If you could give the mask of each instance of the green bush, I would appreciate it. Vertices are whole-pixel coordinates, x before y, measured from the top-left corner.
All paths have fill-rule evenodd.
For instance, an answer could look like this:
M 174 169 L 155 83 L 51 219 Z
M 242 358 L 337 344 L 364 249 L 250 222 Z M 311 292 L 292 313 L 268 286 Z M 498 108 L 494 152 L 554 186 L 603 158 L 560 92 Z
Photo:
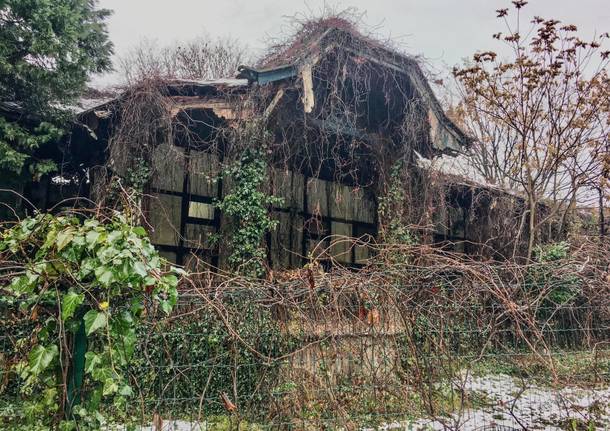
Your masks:
M 0 298 L 3 327 L 14 330 L 4 342 L 5 376 L 11 382 L 6 388 L 4 408 L 0 413 L 0 424 L 34 429 L 52 427 L 63 429 L 98 429 L 106 421 L 100 411 L 102 405 L 110 405 L 117 411 L 123 408 L 134 392 L 124 373 L 132 358 L 137 343 L 136 330 L 143 315 L 157 309 L 169 314 L 177 298 L 177 268 L 168 268 L 150 243 L 143 228 L 130 225 L 119 214 L 107 220 L 85 219 L 76 215 L 56 216 L 40 214 L 27 219 L 0 233 L 0 287 L 4 293 Z
M 288 351 L 289 343 L 281 333 L 277 321 L 272 318 L 270 311 L 249 295 L 235 296 L 229 294 L 223 299 L 232 331 L 227 330 L 225 322 L 211 306 L 202 303 L 176 312 L 177 316 L 184 312 L 184 316 L 150 323 L 141 329 L 140 343 L 131 368 L 131 379 L 140 392 L 136 398 L 142 399 L 145 405 L 144 412 L 156 411 L 164 417 L 194 418 L 228 413 L 221 400 L 221 394 L 225 394 L 237 405 L 242 417 L 257 419 L 265 415 L 270 403 L 271 389 L 278 381 L 281 364 L 265 358 L 278 356 Z

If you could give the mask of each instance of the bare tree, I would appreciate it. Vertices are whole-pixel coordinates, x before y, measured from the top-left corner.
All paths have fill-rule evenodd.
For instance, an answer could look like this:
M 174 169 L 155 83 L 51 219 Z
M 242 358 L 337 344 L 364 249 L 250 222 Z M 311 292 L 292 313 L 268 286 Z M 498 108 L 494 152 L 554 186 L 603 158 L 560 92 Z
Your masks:
M 579 194 L 585 187 L 601 183 L 605 150 L 608 144 L 610 119 L 609 98 L 610 81 L 607 72 L 610 51 L 603 51 L 601 41 L 609 37 L 607 32 L 587 43 L 575 35 L 576 27 L 572 25 L 561 25 L 558 20 L 535 18 L 526 30 L 520 24 L 520 11 L 528 2 L 517 0 L 512 2 L 516 11 L 516 25 L 511 25 L 507 19 L 508 9 L 497 10 L 498 17 L 505 22 L 507 32 L 494 34 L 494 38 L 506 44 L 510 50 L 510 60 L 501 60 L 495 52 L 483 52 L 474 54 L 472 63 L 453 71 L 461 86 L 463 101 L 460 107 L 462 119 L 469 132 L 479 139 L 472 152 L 474 164 L 478 171 L 489 180 L 503 186 L 516 188 L 525 193 L 527 204 L 518 235 L 527 234 L 528 258 L 531 255 L 542 226 L 551 219 L 560 220 L 560 229 L 571 210 L 575 208 Z M 540 208 L 543 203 L 546 209 L 543 216 Z
M 251 62 L 247 47 L 230 38 L 222 38 L 212 39 L 206 36 L 202 36 L 192 40 L 170 46 L 159 47 L 156 43 L 150 40 L 144 40 L 119 60 L 119 68 L 127 84 L 135 83 L 145 78 L 159 78 L 166 79 L 171 78 L 194 79 L 204 80 L 234 76 L 239 65 Z

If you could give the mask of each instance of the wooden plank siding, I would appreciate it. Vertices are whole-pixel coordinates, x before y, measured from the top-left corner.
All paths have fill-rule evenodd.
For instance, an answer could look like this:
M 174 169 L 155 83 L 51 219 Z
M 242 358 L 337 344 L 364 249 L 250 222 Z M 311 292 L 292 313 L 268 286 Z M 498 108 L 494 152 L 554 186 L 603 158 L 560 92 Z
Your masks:
M 308 177 L 296 172 L 271 168 L 269 175 L 269 192 L 283 199 L 282 203 L 270 209 L 271 217 L 279 221 L 278 227 L 268 235 L 267 241 L 269 264 L 274 269 L 299 267 L 305 263 L 310 256 L 322 253 L 321 258 L 326 259 L 332 256 L 336 261 L 349 266 L 357 266 L 369 256 L 369 250 L 365 246 L 353 247 L 350 238 L 366 235 L 376 236 L 376 208 L 373 200 L 361 189 L 321 179 Z M 190 254 L 196 254 L 214 266 L 225 264 L 220 250 L 210 242 L 210 237 L 222 228 L 222 216 L 213 204 L 231 189 L 231 179 L 217 180 L 221 162 L 218 156 L 210 153 L 160 145 L 155 150 L 153 157 L 154 174 L 150 186 L 147 205 L 147 218 L 151 226 L 151 239 L 165 258 L 180 264 L 188 264 Z

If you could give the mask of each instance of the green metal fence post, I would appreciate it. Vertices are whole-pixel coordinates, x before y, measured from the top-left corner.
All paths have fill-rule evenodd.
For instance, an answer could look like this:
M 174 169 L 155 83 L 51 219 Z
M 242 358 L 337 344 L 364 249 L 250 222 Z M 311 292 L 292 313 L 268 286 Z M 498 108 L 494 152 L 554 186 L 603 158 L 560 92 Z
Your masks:
M 70 365 L 67 392 L 67 399 L 68 407 L 66 410 L 66 417 L 71 419 L 73 408 L 81 402 L 81 393 L 84 376 L 85 362 L 85 354 L 87 350 L 87 338 L 85 330 L 84 316 L 84 312 L 81 312 L 80 325 L 75 335 L 72 356 L 72 362 Z

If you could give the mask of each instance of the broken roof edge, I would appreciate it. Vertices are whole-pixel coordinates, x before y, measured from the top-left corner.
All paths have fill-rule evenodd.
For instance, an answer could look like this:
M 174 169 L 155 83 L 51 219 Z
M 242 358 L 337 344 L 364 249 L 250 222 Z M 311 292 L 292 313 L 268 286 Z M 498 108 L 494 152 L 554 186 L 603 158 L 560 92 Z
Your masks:
M 223 87 L 234 88 L 245 87 L 249 84 L 247 79 L 235 78 L 221 78 L 206 80 L 176 78 L 176 79 L 165 80 L 165 84 L 170 86 L 191 85 L 198 86 L 204 88 L 208 87 L 213 88 Z
M 440 102 L 436 96 L 422 70 L 418 63 L 413 60 L 409 67 L 411 73 L 407 73 L 420 94 L 426 99 L 427 104 L 438 120 L 453 137 L 460 143 L 462 147 L 467 148 L 474 142 L 474 138 L 469 136 L 448 117 Z M 459 152 L 461 148 L 450 148 L 451 150 Z
M 223 88 L 236 89 L 250 86 L 248 79 L 232 78 L 222 78 L 207 80 L 186 79 L 178 78 L 171 78 L 173 79 L 160 80 L 158 85 L 170 88 L 177 88 L 189 86 L 194 86 L 201 90 L 208 89 L 218 89 Z M 97 110 L 101 110 L 123 99 L 128 92 L 134 88 L 136 84 L 123 88 L 115 97 L 104 99 L 98 99 L 100 103 L 90 103 L 87 98 L 80 98 L 78 105 L 73 108 L 80 107 L 84 109 L 73 109 L 74 114 L 78 117 L 88 114 Z

